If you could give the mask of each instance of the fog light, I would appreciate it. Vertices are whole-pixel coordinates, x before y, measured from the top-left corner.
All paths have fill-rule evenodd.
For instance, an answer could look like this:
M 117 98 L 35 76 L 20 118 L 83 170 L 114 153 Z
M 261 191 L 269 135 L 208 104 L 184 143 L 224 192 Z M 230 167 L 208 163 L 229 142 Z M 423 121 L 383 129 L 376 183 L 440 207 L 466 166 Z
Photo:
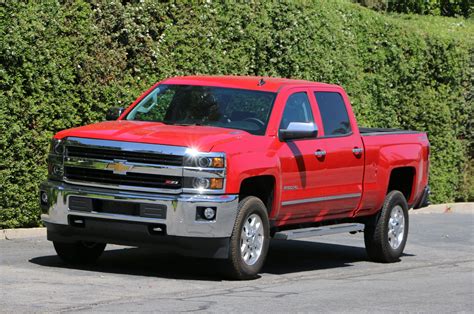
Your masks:
M 45 205 L 48 204 L 48 196 L 46 192 L 42 191 L 41 190 L 40 195 L 41 203 Z
M 209 208 L 205 208 L 203 213 L 205 218 L 208 220 L 213 220 L 215 217 L 216 212 L 215 209 L 208 207 Z
M 210 185 L 210 180 L 206 178 L 194 178 L 193 181 L 193 187 L 197 189 L 208 189 Z

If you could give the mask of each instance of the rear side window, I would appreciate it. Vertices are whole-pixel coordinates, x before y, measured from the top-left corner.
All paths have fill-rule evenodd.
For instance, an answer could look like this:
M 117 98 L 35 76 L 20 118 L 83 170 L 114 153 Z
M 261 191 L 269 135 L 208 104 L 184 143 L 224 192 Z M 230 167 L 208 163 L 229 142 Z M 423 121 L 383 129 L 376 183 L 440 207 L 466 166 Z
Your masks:
M 315 92 L 315 96 L 317 101 L 321 116 L 324 128 L 324 132 L 325 136 L 334 136 L 347 134 L 351 133 L 351 128 L 348 114 L 346 108 L 345 104 L 342 97 L 339 93 L 333 92 Z

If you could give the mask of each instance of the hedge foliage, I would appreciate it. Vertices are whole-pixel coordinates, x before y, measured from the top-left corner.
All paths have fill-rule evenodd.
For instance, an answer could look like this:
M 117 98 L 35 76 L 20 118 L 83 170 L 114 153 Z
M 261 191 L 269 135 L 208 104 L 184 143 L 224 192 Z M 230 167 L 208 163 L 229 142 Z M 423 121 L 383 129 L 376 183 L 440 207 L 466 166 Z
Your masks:
M 410 13 L 431 15 L 452 16 L 463 16 L 467 18 L 471 16 L 474 11 L 474 2 L 471 0 L 353 0 L 353 1 L 372 9 L 380 11 L 403 13 Z
M 396 127 L 427 131 L 432 145 L 431 183 L 434 202 L 442 202 L 468 198 L 469 191 L 468 147 L 473 140 L 472 127 L 472 89 L 473 25 L 464 19 L 435 18 L 428 23 L 382 15 L 346 1 L 332 1 L 221 3 L 207 1 L 196 5 L 187 2 L 161 3 L 154 1 L 24 1 L 7 0 L 0 8 L 0 228 L 39 225 L 38 184 L 46 178 L 46 158 L 50 137 L 59 130 L 103 120 L 107 108 L 121 104 L 128 104 L 143 90 L 162 78 L 187 74 L 228 74 L 280 76 L 341 84 L 349 93 L 360 125 L 375 127 Z

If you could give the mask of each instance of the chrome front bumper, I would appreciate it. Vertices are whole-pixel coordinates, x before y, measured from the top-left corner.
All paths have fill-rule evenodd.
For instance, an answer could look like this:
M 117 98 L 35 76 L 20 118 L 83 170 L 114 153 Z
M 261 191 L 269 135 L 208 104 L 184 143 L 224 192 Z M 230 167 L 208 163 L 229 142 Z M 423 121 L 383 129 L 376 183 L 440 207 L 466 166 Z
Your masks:
M 47 181 L 41 184 L 40 191 L 48 193 L 48 203 L 41 205 L 43 213 L 41 217 L 46 224 L 65 225 L 69 224 L 68 216 L 73 215 L 87 218 L 126 222 L 162 225 L 166 225 L 166 235 L 184 237 L 215 238 L 227 238 L 231 236 L 238 210 L 238 195 L 190 195 L 186 194 L 170 195 L 122 191 L 98 188 L 74 185 L 53 181 Z M 70 210 L 69 201 L 70 196 L 79 196 L 93 199 L 161 205 L 166 206 L 166 218 L 162 219 L 100 212 L 89 212 Z M 197 220 L 196 211 L 198 207 L 214 207 L 218 210 L 215 220 L 209 221 Z

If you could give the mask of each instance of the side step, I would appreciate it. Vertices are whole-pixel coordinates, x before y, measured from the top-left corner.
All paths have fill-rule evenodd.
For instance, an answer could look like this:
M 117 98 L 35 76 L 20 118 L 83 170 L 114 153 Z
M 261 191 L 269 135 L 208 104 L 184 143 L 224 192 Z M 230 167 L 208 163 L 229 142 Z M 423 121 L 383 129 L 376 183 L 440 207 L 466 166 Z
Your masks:
M 342 224 L 330 225 L 326 226 L 306 228 L 302 229 L 288 230 L 275 233 L 273 238 L 281 240 L 287 240 L 317 236 L 341 233 L 352 232 L 363 231 L 365 226 L 364 224 L 356 223 L 344 223 Z

